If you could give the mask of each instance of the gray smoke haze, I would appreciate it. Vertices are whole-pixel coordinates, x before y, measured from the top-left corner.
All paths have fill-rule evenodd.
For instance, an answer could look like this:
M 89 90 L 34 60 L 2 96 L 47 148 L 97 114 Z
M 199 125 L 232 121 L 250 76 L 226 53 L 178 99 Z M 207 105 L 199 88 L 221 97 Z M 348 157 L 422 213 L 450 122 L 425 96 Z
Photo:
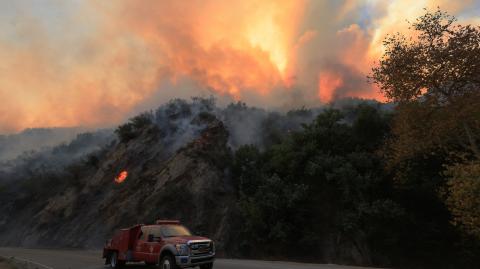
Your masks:
M 25 152 L 35 151 L 40 149 L 54 146 L 71 141 L 78 134 L 87 130 L 84 128 L 31 128 L 33 129 L 28 129 L 16 134 L 0 135 L 0 162 L 16 158 L 16 157 Z
M 286 112 L 271 110 L 248 106 L 243 102 L 231 103 L 226 106 L 219 105 L 214 97 L 202 98 L 195 97 L 190 100 L 180 99 L 174 99 L 158 108 L 151 116 L 163 135 L 162 139 L 164 144 L 174 151 L 197 137 L 206 126 L 209 123 L 198 119 L 210 115 L 223 123 L 229 133 L 229 146 L 234 149 L 247 144 L 255 145 L 260 148 L 264 148 L 269 145 L 276 142 L 282 137 L 291 131 L 299 130 L 303 124 L 311 122 L 319 112 L 323 110 L 321 107 L 309 109 L 303 108 Z
M 29 177 L 37 175 L 45 175 L 53 173 L 62 173 L 65 167 L 87 156 L 92 153 L 100 150 L 113 140 L 113 135 L 112 130 L 105 129 L 91 132 L 77 134 L 74 139 L 66 143 L 61 143 L 54 146 L 44 146 L 36 148 L 31 147 L 29 151 L 26 151 L 12 159 L 4 160 L 0 162 L 0 181 L 6 181 Z M 44 135 L 44 131 L 36 132 L 28 134 L 34 137 L 31 139 L 41 141 Z
M 311 123 L 317 115 L 327 108 L 334 108 L 347 112 L 353 110 L 357 105 L 365 103 L 386 110 L 390 110 L 390 105 L 380 103 L 374 100 L 369 100 L 354 98 L 340 98 L 332 103 L 321 106 L 309 108 L 301 107 L 289 110 L 279 109 L 266 109 L 248 105 L 242 102 L 230 103 L 226 105 L 219 104 L 214 96 L 208 97 L 194 97 L 189 100 L 177 98 L 157 108 L 156 113 L 151 113 L 151 117 L 162 133 L 164 144 L 174 151 L 197 137 L 206 126 L 207 122 L 197 120 L 205 113 L 213 116 L 224 124 L 229 133 L 229 146 L 234 150 L 240 146 L 249 144 L 254 145 L 262 149 L 277 142 L 290 132 L 300 130 L 303 124 Z
M 177 98 L 159 107 L 154 114 L 154 123 L 158 126 L 162 136 L 162 141 L 166 146 L 167 150 L 171 152 L 175 151 L 198 136 L 202 130 L 206 127 L 207 123 L 199 119 L 204 115 L 213 114 L 216 109 L 214 98 L 192 98 L 190 102 L 183 99 L 179 99 Z

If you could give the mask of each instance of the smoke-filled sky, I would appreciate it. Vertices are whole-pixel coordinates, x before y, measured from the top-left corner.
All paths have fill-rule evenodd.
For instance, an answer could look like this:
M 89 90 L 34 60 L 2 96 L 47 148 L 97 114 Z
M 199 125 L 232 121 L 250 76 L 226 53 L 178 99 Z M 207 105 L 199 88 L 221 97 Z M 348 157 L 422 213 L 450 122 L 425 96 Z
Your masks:
M 423 13 L 423 8 L 440 8 L 458 17 L 461 22 L 479 23 L 480 1 L 448 1 L 404 0 L 400 1 L 366 0 L 325 1 L 319 0 L 201 0 L 179 1 L 146 0 L 142 1 L 34 0 L 0 1 L 0 133 L 14 132 L 31 127 L 77 126 L 96 127 L 113 125 L 140 111 L 154 107 L 174 97 L 204 96 L 214 94 L 222 101 L 241 100 L 253 105 L 272 108 L 285 108 L 304 105 L 311 106 L 346 96 L 383 99 L 374 86 L 367 83 L 365 76 L 382 51 L 381 42 L 386 34 L 407 30 L 406 19 L 412 20 Z

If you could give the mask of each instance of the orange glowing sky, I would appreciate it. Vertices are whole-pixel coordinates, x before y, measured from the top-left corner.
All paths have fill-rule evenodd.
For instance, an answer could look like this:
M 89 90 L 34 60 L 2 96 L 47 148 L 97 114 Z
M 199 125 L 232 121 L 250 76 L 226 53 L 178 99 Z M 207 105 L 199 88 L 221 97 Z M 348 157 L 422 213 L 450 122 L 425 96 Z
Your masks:
M 91 1 L 71 0 L 25 1 L 0 2 L 0 100 L 0 133 L 14 132 L 31 127 L 74 126 L 100 127 L 114 125 L 143 109 L 150 109 L 173 97 L 205 96 L 213 93 L 226 100 L 242 100 L 252 105 L 274 108 L 304 105 L 311 106 L 347 96 L 384 100 L 375 87 L 367 83 L 365 78 L 374 62 L 382 52 L 381 41 L 386 34 L 407 29 L 406 19 L 412 19 L 422 14 L 424 8 L 440 7 L 459 17 L 461 21 L 478 22 L 479 4 L 474 1 L 419 0 L 411 1 L 352 0 L 338 1 L 304 0 L 255 0 L 127 1 Z

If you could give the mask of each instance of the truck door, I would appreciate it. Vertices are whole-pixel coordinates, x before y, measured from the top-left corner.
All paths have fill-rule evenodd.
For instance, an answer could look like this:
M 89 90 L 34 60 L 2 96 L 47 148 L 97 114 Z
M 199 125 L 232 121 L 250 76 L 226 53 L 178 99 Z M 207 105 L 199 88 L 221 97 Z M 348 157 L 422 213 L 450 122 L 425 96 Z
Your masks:
M 157 226 L 149 226 L 148 228 L 146 240 L 145 245 L 145 261 L 149 263 L 157 263 L 159 258 L 160 246 L 160 235 Z
M 135 246 L 134 255 L 135 260 L 140 261 L 148 261 L 149 255 L 147 247 L 147 243 L 149 230 L 147 226 L 141 226 L 141 231 L 137 240 L 137 242 Z
M 153 235 L 154 240 L 155 241 L 151 243 L 150 248 L 152 260 L 152 262 L 158 262 L 159 257 L 160 255 L 160 251 L 165 243 L 162 238 L 161 229 L 160 231 L 160 226 L 156 225 L 152 226 L 151 227 L 150 234 Z

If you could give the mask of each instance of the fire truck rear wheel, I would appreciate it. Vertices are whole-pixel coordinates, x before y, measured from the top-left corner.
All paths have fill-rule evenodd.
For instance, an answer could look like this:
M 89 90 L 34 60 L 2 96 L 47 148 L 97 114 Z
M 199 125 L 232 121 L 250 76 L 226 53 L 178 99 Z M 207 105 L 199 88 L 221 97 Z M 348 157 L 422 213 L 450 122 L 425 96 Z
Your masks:
M 112 252 L 110 256 L 110 268 L 117 269 L 121 267 L 122 263 L 118 260 L 118 256 L 117 252 Z
M 175 261 L 175 258 L 171 255 L 166 255 L 161 258 L 159 266 L 159 269 L 177 269 L 178 267 Z

